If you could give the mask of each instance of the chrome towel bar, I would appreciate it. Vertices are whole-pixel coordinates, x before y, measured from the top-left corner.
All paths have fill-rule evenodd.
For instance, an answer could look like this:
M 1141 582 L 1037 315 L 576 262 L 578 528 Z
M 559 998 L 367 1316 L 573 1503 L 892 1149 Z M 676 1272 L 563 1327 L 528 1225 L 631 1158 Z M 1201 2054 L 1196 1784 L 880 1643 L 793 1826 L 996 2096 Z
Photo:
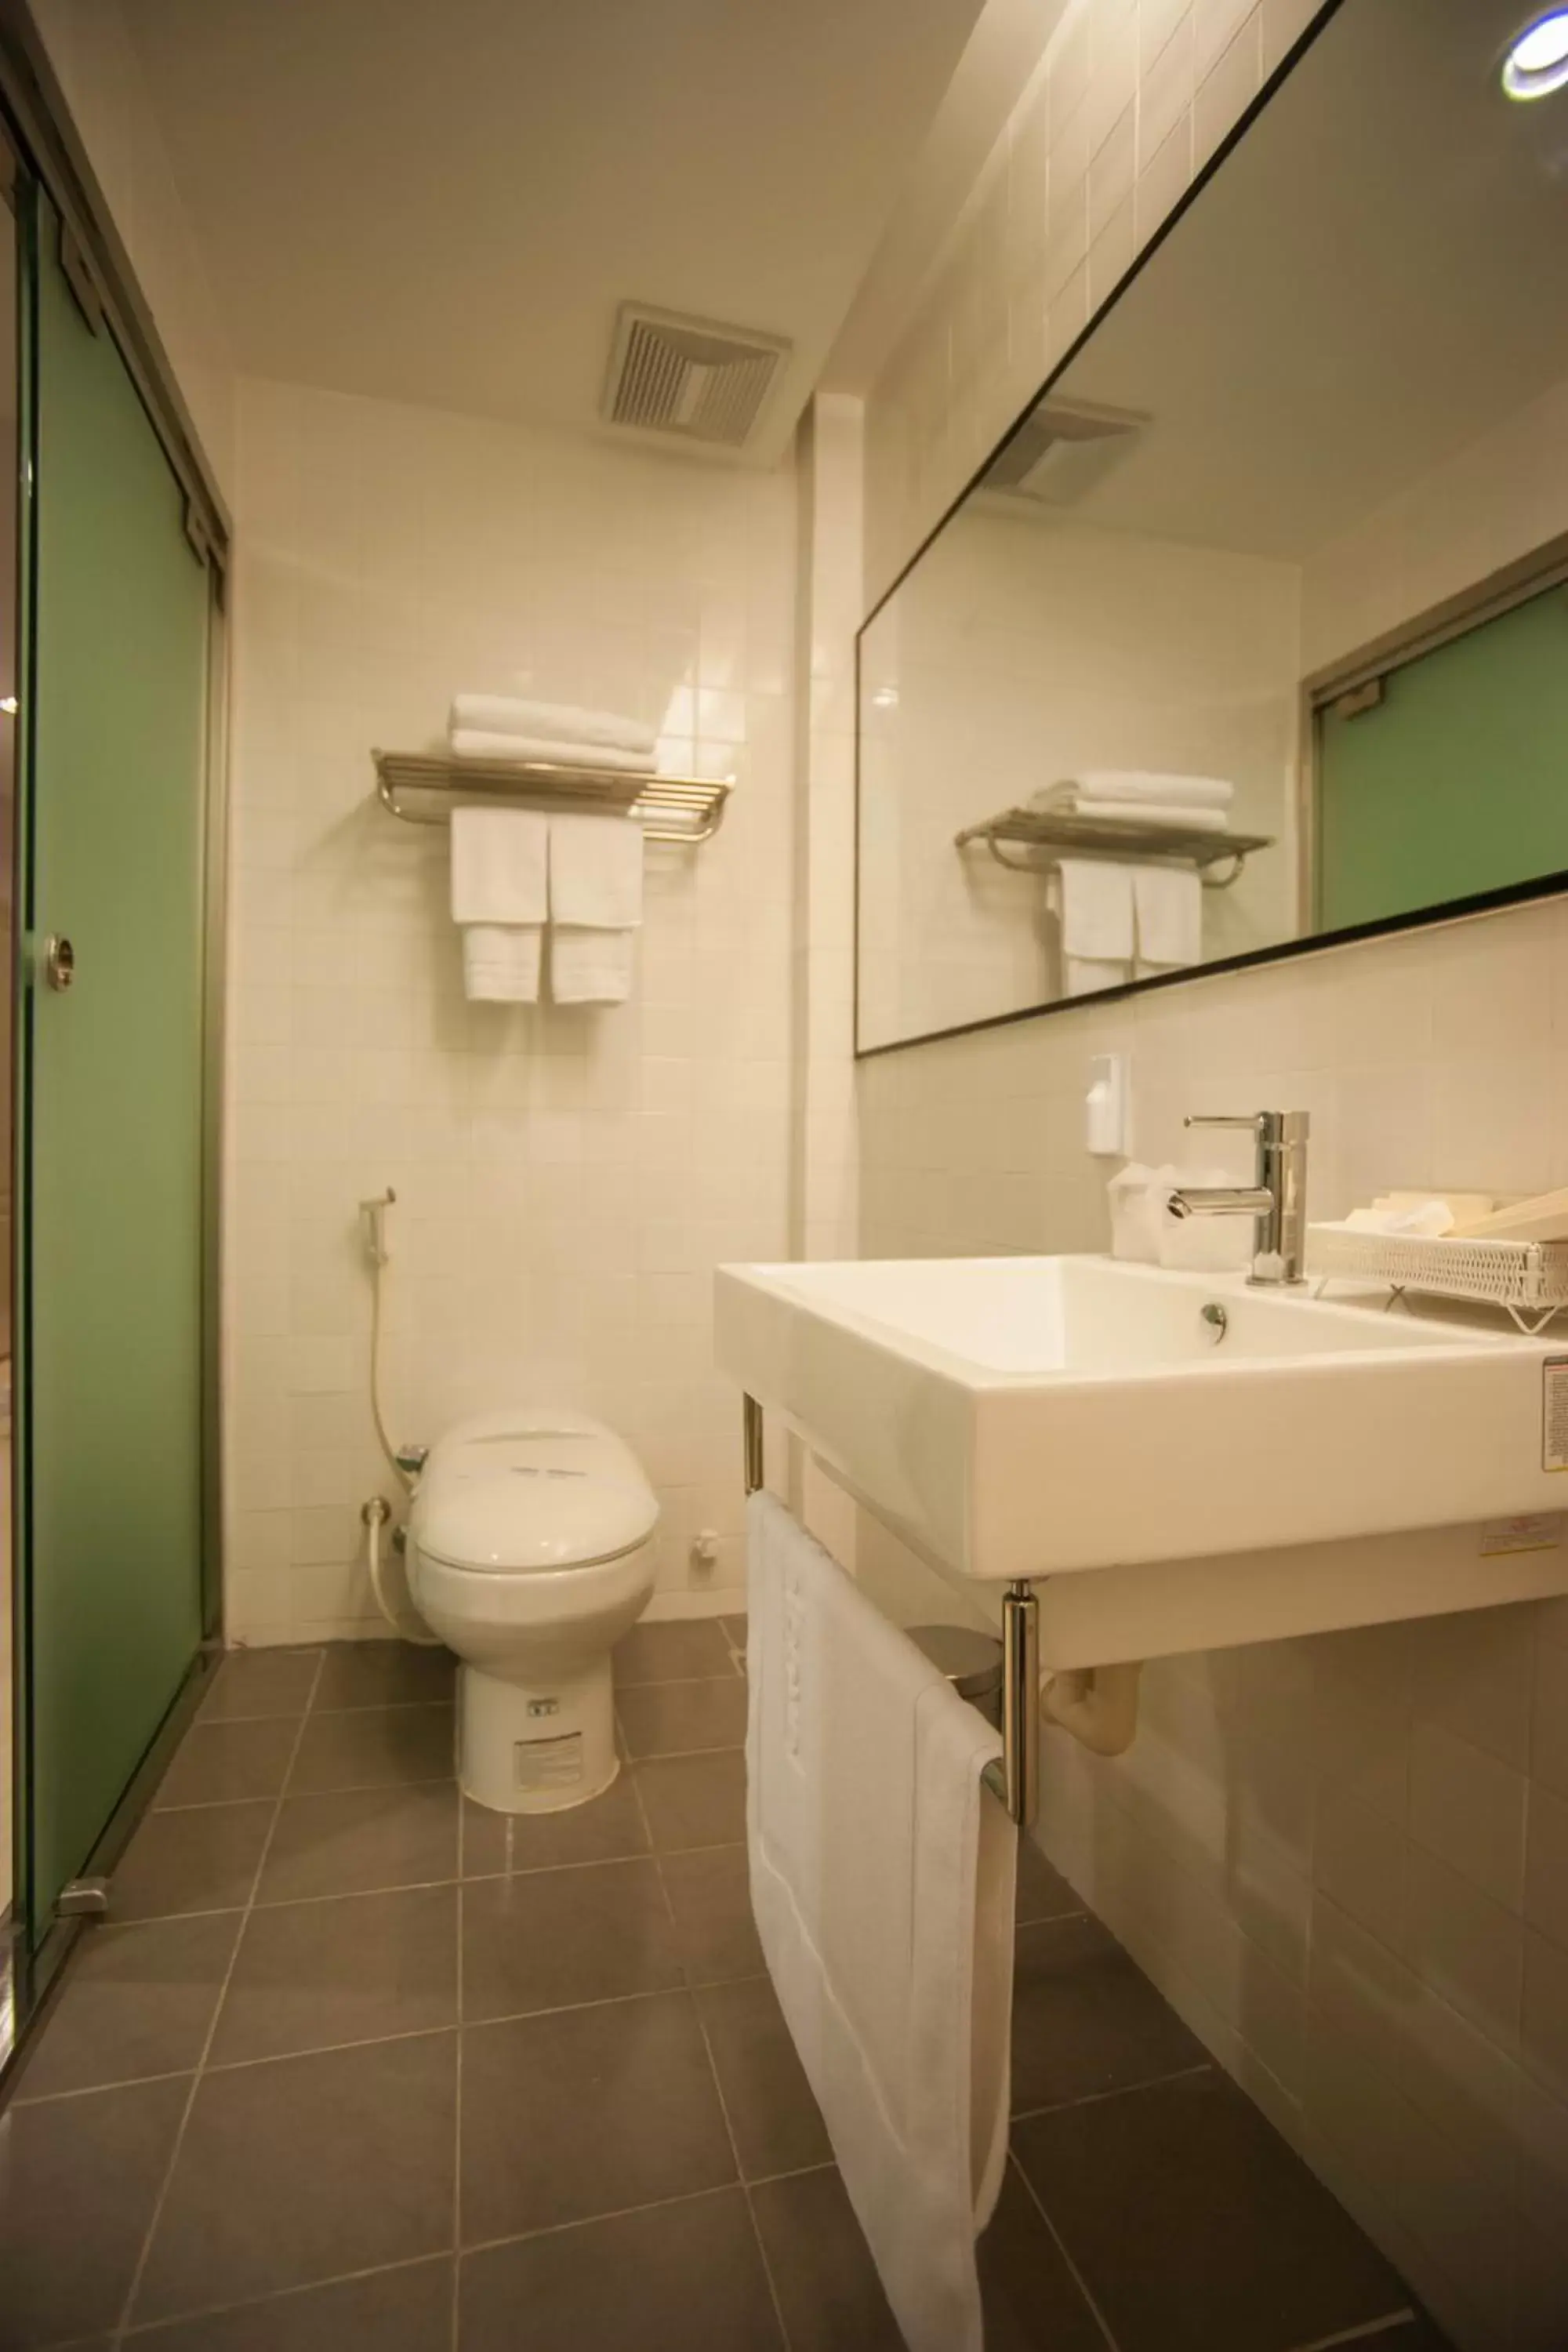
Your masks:
M 1039 1692 L 1038 1605 L 1029 1582 L 1019 1580 L 1008 1586 L 1002 1603 L 1003 1679 L 1002 1718 L 1003 1757 L 985 1767 L 983 1778 L 1017 1827 L 1032 1828 L 1038 1812 L 1041 1713 Z M 763 1407 L 747 1393 L 742 1400 L 743 1486 L 748 1496 L 760 1490 L 764 1483 L 764 1426 Z

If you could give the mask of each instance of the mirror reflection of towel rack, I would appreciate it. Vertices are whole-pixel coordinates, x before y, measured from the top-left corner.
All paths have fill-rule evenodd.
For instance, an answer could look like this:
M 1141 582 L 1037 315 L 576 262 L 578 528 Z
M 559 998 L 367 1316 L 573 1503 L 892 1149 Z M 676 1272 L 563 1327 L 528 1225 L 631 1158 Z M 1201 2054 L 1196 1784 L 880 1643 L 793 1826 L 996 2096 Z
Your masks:
M 453 801 L 505 798 L 533 807 L 619 811 L 641 823 L 646 839 L 690 845 L 710 839 L 721 824 L 733 779 L 702 779 L 494 760 L 459 760 L 447 755 L 376 751 L 372 752 L 377 777 L 377 797 L 389 814 L 405 822 L 429 825 L 447 823 Z M 420 795 L 447 805 L 417 806 Z
M 1022 1580 L 1007 1585 L 1002 1601 L 1003 1683 L 1001 1727 L 1004 1756 L 986 1766 L 982 1777 L 1015 1824 L 1027 1831 L 1038 1816 L 1041 1706 L 1038 1634 L 1038 1605 L 1029 1582 Z M 764 1482 L 764 1425 L 763 1406 L 748 1393 L 742 1402 L 743 1484 L 748 1496 L 761 1489 Z
M 1014 871 L 1045 872 L 1055 856 L 1089 856 L 1132 862 L 1144 859 L 1195 865 L 1205 887 L 1226 888 L 1238 878 L 1249 856 L 1274 845 L 1274 837 L 1144 823 L 1132 825 L 1019 807 L 960 830 L 953 840 L 960 850 L 983 841 L 997 862 Z M 1003 844 L 1016 845 L 1026 852 L 1046 853 L 1040 859 L 1004 855 Z

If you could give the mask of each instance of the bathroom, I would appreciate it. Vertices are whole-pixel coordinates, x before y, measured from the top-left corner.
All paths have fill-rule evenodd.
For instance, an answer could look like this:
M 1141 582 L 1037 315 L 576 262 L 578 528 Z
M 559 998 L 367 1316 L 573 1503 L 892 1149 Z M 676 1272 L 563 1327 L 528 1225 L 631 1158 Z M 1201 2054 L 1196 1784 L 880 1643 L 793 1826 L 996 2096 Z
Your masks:
M 35 0 L 0 11 L 0 148 L 13 159 L 19 393 L 10 616 L 0 632 L 16 1062 L 6 1330 L 17 1333 L 16 1549 L 4 1640 L 10 1975 L 0 2021 L 0 2347 L 1562 2352 L 1568 2344 L 1568 1565 L 1541 1467 L 1553 1327 L 1519 1334 L 1498 1307 L 1245 1279 L 1262 1217 L 1246 1209 L 1159 1228 L 1178 1285 L 1225 1317 L 1166 1383 L 1210 1399 L 1182 1472 L 1155 1382 L 1121 1394 L 1116 1319 L 1163 1269 L 1104 1262 L 1127 1213 L 1255 1176 L 1247 1138 L 1184 1129 L 1187 1118 L 1306 1113 L 1306 1218 L 1461 1194 L 1459 1223 L 1568 1184 L 1568 866 L 1530 762 L 1551 772 L 1567 576 L 1560 11 L 1500 0 L 889 0 L 760 11 Z M 1101 1348 L 1110 1419 L 1087 1513 L 1127 1527 L 1150 1507 L 1221 1515 L 1175 1565 L 1228 1552 L 1256 1564 L 1255 1593 L 1168 1578 L 1157 1637 L 1096 1648 L 1061 1631 L 1103 1578 L 1033 1571 L 1051 1715 L 957 1717 L 988 1763 L 970 1827 L 992 1857 L 1014 1811 L 1013 2118 L 994 2217 L 925 2309 L 764 1916 L 753 1916 L 746 1757 L 761 1483 L 882 1624 L 990 1635 L 1015 1570 L 977 1579 L 877 1507 L 873 1386 L 891 1349 L 856 1359 L 871 1432 L 864 1476 L 787 1386 L 816 1358 L 770 1350 L 791 1315 L 860 1333 L 863 1261 L 1003 1262 L 990 1338 L 1037 1364 L 1037 1306 Z M 637 751 L 581 771 L 641 801 L 640 908 L 605 1001 L 468 995 L 453 914 L 448 717 L 459 695 L 617 715 Z M 522 1811 L 454 1759 L 454 1659 L 430 1633 L 439 1496 L 419 1452 L 482 1415 L 528 1492 L 568 1484 L 585 1420 L 626 1449 L 594 1460 L 643 1515 L 576 1694 L 526 1734 L 545 1782 Z M 1198 925 L 1195 944 L 1140 957 L 1138 936 L 1070 941 L 1108 918 L 1059 777 L 1226 780 L 1110 921 Z M 149 585 L 113 504 L 84 541 L 51 490 L 107 452 L 103 373 L 140 407 L 168 469 L 166 571 Z M 1414 800 L 1331 858 L 1309 821 L 1401 704 L 1398 662 L 1442 700 L 1420 752 L 1441 819 Z M 1340 1482 L 1297 1465 L 1328 1387 L 1429 1496 L 1331 1523 Z M 156 603 L 178 646 L 188 793 L 154 809 L 129 633 Z M 625 305 L 687 359 L 673 423 L 616 421 Z M 1256 1417 L 1268 1317 L 1361 1318 L 1317 1376 Z M 734 446 L 704 440 L 705 337 L 740 338 Z M 1405 1427 L 1398 1343 L 1475 1383 Z M 70 1037 L 94 1030 L 87 1097 L 56 1118 Z M 1483 127 L 1440 163 L 1419 144 L 1434 108 Z M 1356 1574 L 1332 1587 L 1267 1567 L 1336 1549 Z M 1465 755 L 1505 725 L 1511 758 L 1470 790 Z M 600 1793 L 557 1806 L 549 1776 L 616 1768 Z M 1523 1475 L 1499 1383 L 1528 1379 Z M 1027 1497 L 1062 1543 L 1060 1462 Z M 50 902 L 52 856 L 81 860 L 81 898 Z

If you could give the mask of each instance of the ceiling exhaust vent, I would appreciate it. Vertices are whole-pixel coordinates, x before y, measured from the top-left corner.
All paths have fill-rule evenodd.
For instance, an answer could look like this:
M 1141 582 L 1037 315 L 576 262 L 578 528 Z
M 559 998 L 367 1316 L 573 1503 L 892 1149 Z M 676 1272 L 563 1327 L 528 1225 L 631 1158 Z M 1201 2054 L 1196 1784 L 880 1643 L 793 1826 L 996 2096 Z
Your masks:
M 984 488 L 1051 504 L 1069 505 L 1096 487 L 1129 450 L 1151 420 L 1147 415 L 1085 403 L 1073 403 L 1048 395 L 1037 404 L 985 470 Z
M 791 342 L 787 340 L 626 303 L 619 310 L 604 404 L 604 415 L 614 424 L 677 436 L 690 441 L 740 449 L 746 442 Z

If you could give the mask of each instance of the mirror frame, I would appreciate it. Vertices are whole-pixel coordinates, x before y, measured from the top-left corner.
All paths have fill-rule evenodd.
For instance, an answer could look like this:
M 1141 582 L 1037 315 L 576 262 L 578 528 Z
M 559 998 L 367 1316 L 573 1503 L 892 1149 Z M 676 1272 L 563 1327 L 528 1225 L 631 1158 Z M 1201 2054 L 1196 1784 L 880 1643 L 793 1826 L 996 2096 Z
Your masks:
M 1220 975 L 1282 962 L 1373 939 L 1447 924 L 1568 892 L 1568 868 L 1408 912 L 1307 935 L 1083 995 L 1027 1005 L 869 1045 L 861 1035 L 862 761 L 863 657 L 867 633 L 1025 425 L 1267 109 L 1277 91 L 1348 0 L 1325 0 L 1147 244 L 871 606 L 855 634 L 855 696 L 853 977 L 854 1060 L 860 1061 L 1027 1021 L 1105 1006 Z M 1310 789 L 1315 715 L 1331 701 L 1374 676 L 1418 657 L 1568 576 L 1567 535 L 1541 546 L 1301 682 L 1302 753 L 1296 781 L 1299 796 Z M 1309 880 L 1305 873 L 1297 881 L 1298 906 Z

